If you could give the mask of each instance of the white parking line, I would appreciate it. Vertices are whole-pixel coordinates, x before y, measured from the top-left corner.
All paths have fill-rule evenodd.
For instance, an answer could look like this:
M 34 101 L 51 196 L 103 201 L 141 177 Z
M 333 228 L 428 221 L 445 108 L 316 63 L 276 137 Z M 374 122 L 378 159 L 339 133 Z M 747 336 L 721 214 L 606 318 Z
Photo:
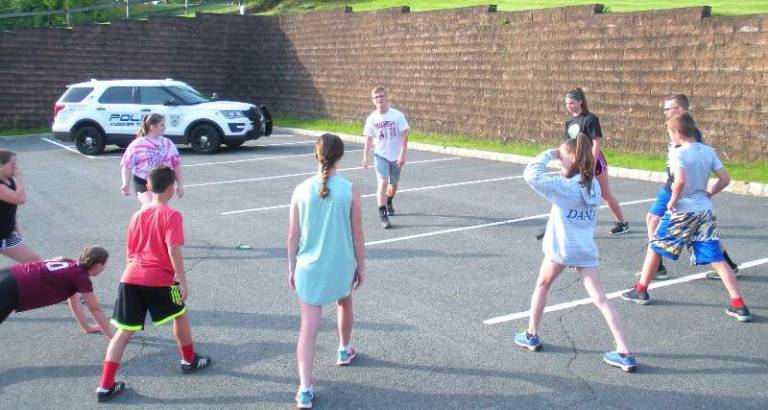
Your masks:
M 109 157 L 97 157 L 86 155 L 81 153 L 74 147 L 65 145 L 58 142 L 45 137 L 41 137 L 41 139 L 47 142 L 77 154 L 84 157 L 91 159 L 106 159 Z
M 420 187 L 404 189 L 400 189 L 397 193 L 399 194 L 407 192 L 412 192 L 445 188 L 493 182 L 517 179 L 524 177 L 520 175 L 518 176 L 511 176 L 477 180 L 454 183 Z M 231 215 L 271 210 L 288 208 L 291 204 L 282 204 L 284 205 L 279 205 L 230 211 L 222 212 L 221 215 Z M 376 193 L 363 195 L 360 197 L 362 198 L 376 197 Z M 546 173 L 549 174 L 553 174 L 557 172 Z
M 313 153 L 295 154 L 291 154 L 275 156 L 260 157 L 244 159 L 236 160 L 223 161 L 198 163 L 190 164 L 183 164 L 182 167 L 196 167 L 203 166 L 218 165 L 238 163 L 260 161 L 281 159 L 297 157 L 301 157 L 314 156 L 314 151 Z M 346 150 L 345 153 L 354 152 L 359 152 L 364 150 L 358 149 L 356 150 Z
M 303 176 L 313 175 L 317 173 L 317 171 L 308 172 L 262 177 L 251 178 L 232 180 L 217 181 L 205 183 L 189 184 L 185 184 L 185 188 L 218 185 L 232 184 L 249 182 L 253 182 Z M 457 160 L 462 159 L 459 157 L 450 157 L 446 158 L 442 158 L 416 161 L 410 161 L 408 165 L 427 163 L 446 161 Z M 358 167 L 339 169 L 336 171 L 347 171 L 364 169 L 362 166 Z M 248 160 L 239 160 L 243 162 Z M 315 154 L 307 154 L 311 156 Z M 368 168 L 374 168 L 372 166 Z
M 309 140 L 305 141 L 291 142 L 279 143 L 258 144 L 257 147 L 272 146 L 279 146 L 292 145 L 309 144 L 313 144 L 317 141 L 311 140 Z
M 366 246 L 378 245 L 383 244 L 421 238 L 450 233 L 480 229 L 490 227 L 510 224 L 535 219 L 542 219 L 548 217 L 550 213 L 545 213 L 532 216 L 525 217 L 501 221 L 476 225 L 454 228 L 400 237 L 386 239 L 376 241 L 366 242 Z M 624 206 L 645 203 L 654 201 L 656 197 L 639 200 L 620 203 L 620 205 Z M 599 208 L 606 208 L 608 205 L 604 205 Z
M 651 283 L 648 289 L 655 289 L 692 281 L 705 278 L 707 274 L 714 271 L 710 271 L 693 274 L 675 279 Z M 590 297 L 578 300 L 547 306 L 544 310 L 545 313 L 568 309 L 578 306 L 592 303 Z M 525 311 L 512 314 L 484 320 L 483 323 L 487 325 L 492 325 L 529 317 L 531 311 Z M 739 267 L 740 270 L 768 263 L 768 258 L 763 258 L 743 263 Z M 619 291 L 613 292 L 606 295 L 609 299 L 614 299 L 619 297 L 624 293 L 632 289 L 625 289 Z

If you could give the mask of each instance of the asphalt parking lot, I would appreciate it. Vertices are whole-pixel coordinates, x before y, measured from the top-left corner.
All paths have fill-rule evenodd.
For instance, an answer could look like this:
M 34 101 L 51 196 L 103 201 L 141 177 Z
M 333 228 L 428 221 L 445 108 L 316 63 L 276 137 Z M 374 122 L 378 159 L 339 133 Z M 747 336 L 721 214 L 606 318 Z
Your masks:
M 746 325 L 724 315 L 728 296 L 721 283 L 692 276 L 708 269 L 688 267 L 687 257 L 668 265 L 677 281 L 650 292 L 655 302 L 646 307 L 615 300 L 641 367 L 630 375 L 602 363 L 601 352 L 614 349 L 607 326 L 594 306 L 570 303 L 588 297 L 575 274 L 566 271 L 554 286 L 547 301 L 559 309 L 545 315 L 540 331 L 545 347 L 536 354 L 513 345 L 512 334 L 527 325 L 526 314 L 542 255 L 540 243 L 533 238 L 544 224 L 549 205 L 524 184 L 521 165 L 410 151 L 390 231 L 378 227 L 373 169 L 360 169 L 361 145 L 348 143 L 339 171 L 357 185 L 363 195 L 368 280 L 355 295 L 354 345 L 360 354 L 351 367 L 334 366 L 337 343 L 333 306 L 327 306 L 317 346 L 315 407 L 324 409 L 355 408 L 768 408 L 768 285 L 768 203 L 766 199 L 722 193 L 714 203 L 724 244 L 742 268 L 739 279 L 754 320 Z M 186 242 L 184 249 L 190 289 L 189 308 L 196 349 L 214 359 L 212 367 L 192 376 L 181 375 L 170 327 L 152 328 L 140 333 L 127 350 L 118 378 L 127 382 L 128 391 L 109 405 L 123 407 L 291 408 L 298 380 L 295 364 L 295 346 L 299 325 L 298 304 L 286 281 L 285 245 L 289 202 L 293 187 L 316 171 L 311 138 L 277 135 L 211 156 L 196 155 L 188 148 L 181 147 L 187 195 L 171 203 L 185 214 Z M 139 202 L 119 195 L 121 150 L 110 146 L 104 155 L 89 158 L 38 137 L 0 138 L 0 146 L 17 151 L 29 196 L 18 215 L 27 243 L 45 257 L 76 256 L 85 244 L 103 245 L 112 254 L 106 271 L 94 280 L 95 292 L 107 312 L 111 311 L 124 262 L 126 227 Z M 82 335 L 63 304 L 13 315 L 0 326 L 0 408 L 95 408 L 95 392 L 107 343 L 101 335 Z M 598 237 L 603 285 L 608 293 L 629 288 L 644 257 L 646 238 L 644 217 L 659 184 L 614 178 L 611 186 L 631 225 L 631 233 L 616 238 L 607 233 L 612 221 L 607 208 L 600 211 Z

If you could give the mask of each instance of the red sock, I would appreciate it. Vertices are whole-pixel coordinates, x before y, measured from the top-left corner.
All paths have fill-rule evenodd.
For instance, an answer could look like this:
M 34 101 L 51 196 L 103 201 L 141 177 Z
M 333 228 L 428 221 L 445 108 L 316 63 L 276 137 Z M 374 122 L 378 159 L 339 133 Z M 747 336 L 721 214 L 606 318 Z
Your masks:
M 736 298 L 732 298 L 731 301 L 731 306 L 737 309 L 743 308 L 745 305 L 743 299 L 740 297 Z
M 119 362 L 104 361 L 103 366 L 103 370 L 101 379 L 100 383 L 100 387 L 105 389 L 109 389 L 113 387 L 116 373 L 119 367 Z
M 183 360 L 188 363 L 192 363 L 194 359 L 195 355 L 193 344 L 190 344 L 186 346 L 181 346 L 179 349 L 181 354 L 182 360 Z
M 644 285 L 639 282 L 637 282 L 635 286 L 636 291 L 641 292 L 646 292 L 648 288 L 648 286 L 646 285 Z

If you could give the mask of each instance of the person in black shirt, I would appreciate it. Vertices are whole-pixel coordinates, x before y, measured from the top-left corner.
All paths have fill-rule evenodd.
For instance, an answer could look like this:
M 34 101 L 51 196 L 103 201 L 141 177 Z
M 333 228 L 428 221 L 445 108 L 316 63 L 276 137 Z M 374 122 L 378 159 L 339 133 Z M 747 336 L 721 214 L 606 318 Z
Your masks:
M 0 253 L 20 263 L 34 262 L 42 259 L 24 243 L 16 217 L 17 207 L 26 201 L 26 194 L 20 171 L 17 165 L 16 153 L 10 150 L 0 149 Z
M 600 148 L 600 144 L 603 137 L 599 119 L 596 115 L 589 111 L 585 95 L 581 88 L 577 88 L 566 93 L 565 103 L 568 112 L 561 140 L 575 138 L 581 133 L 586 135 L 592 140 L 592 151 L 595 161 L 595 175 L 599 183 L 603 200 L 607 203 L 616 221 L 614 226 L 610 229 L 610 233 L 616 235 L 627 233 L 629 229 L 629 224 L 625 219 L 619 204 L 611 192 L 609 186 L 606 160 Z M 541 240 L 545 234 L 542 230 L 535 238 Z

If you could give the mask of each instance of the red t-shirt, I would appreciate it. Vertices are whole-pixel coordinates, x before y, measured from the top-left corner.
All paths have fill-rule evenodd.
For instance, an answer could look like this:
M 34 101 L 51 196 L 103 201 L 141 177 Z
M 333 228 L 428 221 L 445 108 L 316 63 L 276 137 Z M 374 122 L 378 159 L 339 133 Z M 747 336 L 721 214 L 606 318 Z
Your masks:
M 90 276 L 77 262 L 64 260 L 65 261 L 41 261 L 14 265 L 8 268 L 16 281 L 18 290 L 18 301 L 17 312 L 29 310 L 60 303 L 76 293 L 92 293 L 93 289 Z
M 122 283 L 146 286 L 164 287 L 174 285 L 174 271 L 167 246 L 178 246 L 184 244 L 182 213 L 164 204 L 142 208 L 134 214 L 130 222 L 127 243 L 127 265 L 121 280 Z

